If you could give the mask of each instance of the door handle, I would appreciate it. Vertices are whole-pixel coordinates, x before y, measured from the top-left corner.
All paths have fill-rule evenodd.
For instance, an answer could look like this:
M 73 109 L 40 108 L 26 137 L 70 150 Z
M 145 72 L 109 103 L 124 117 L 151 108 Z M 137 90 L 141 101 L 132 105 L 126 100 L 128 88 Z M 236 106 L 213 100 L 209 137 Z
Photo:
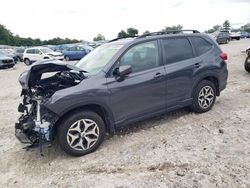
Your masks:
M 200 63 L 195 63 L 194 66 L 195 68 L 199 68 L 200 67 Z
M 154 77 L 156 79 L 158 79 L 164 77 L 164 74 L 159 72 L 155 74 Z

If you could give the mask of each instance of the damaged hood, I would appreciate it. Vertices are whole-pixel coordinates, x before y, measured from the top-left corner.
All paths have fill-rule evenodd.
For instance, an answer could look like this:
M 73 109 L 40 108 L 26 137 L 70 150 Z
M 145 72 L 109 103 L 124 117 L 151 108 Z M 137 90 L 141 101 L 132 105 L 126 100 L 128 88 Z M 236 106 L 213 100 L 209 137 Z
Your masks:
M 84 72 L 83 70 L 73 65 L 68 64 L 63 62 L 59 60 L 42 60 L 44 61 L 39 61 L 35 63 L 27 70 L 22 73 L 19 78 L 19 81 L 23 89 L 28 89 L 34 85 L 37 80 L 41 78 L 42 74 L 45 73 L 61 71 L 68 71 L 72 70 L 80 72 Z

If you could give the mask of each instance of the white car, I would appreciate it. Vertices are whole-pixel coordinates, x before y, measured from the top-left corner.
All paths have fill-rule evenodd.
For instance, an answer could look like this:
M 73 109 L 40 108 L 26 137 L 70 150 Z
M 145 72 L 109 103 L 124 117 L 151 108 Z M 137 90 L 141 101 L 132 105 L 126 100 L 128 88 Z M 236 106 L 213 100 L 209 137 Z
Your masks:
M 240 37 L 241 33 L 239 29 L 234 29 L 236 30 L 231 30 L 230 35 L 231 39 L 241 40 L 240 39 Z
M 31 47 L 33 48 L 28 48 L 24 51 L 23 58 L 24 62 L 26 65 L 30 65 L 33 62 L 46 59 L 52 59 L 63 60 L 64 58 L 63 54 L 60 52 L 56 52 L 47 47 Z

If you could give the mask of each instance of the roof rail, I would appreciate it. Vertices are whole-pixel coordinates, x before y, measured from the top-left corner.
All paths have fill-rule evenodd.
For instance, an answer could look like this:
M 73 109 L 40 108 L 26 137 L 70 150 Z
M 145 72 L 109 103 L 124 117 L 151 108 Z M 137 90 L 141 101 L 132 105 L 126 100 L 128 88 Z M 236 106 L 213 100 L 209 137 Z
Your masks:
M 121 39 L 130 38 L 138 37 L 137 34 L 136 36 L 132 36 L 120 37 L 113 39 L 109 41 L 108 40 L 108 44 L 110 42 L 116 41 Z
M 136 37 L 138 38 L 141 38 L 149 36 L 153 36 L 167 34 L 177 34 L 185 32 L 190 31 L 194 33 L 200 33 L 199 31 L 195 30 L 170 30 L 166 31 L 163 31 L 155 32 L 144 34 L 140 36 Z

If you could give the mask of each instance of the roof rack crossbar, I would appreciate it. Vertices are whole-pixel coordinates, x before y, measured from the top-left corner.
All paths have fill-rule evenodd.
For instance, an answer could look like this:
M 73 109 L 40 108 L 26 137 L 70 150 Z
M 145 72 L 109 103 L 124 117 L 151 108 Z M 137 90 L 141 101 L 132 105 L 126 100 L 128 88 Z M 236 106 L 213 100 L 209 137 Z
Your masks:
M 136 37 L 139 38 L 141 38 L 149 36 L 153 36 L 167 34 L 176 34 L 184 32 L 190 31 L 194 33 L 200 33 L 199 31 L 195 30 L 170 30 L 166 31 L 163 31 L 155 32 L 144 34 L 140 36 Z

